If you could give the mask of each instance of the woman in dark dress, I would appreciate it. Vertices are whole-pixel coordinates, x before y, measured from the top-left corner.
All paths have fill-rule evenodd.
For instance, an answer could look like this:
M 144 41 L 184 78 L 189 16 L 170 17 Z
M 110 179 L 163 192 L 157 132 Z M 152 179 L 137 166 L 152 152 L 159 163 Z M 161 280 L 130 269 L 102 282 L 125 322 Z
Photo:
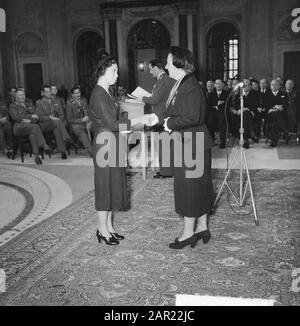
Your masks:
M 148 119 L 148 125 L 153 125 L 159 123 L 164 125 L 165 131 L 170 132 L 180 132 L 185 147 L 187 143 L 188 131 L 192 136 L 192 152 L 195 156 L 196 148 L 196 133 L 204 133 L 204 149 L 203 153 L 204 169 L 202 176 L 196 176 L 191 178 L 187 178 L 187 172 L 193 170 L 187 167 L 184 159 L 181 167 L 175 167 L 174 172 L 174 187 L 175 209 L 178 214 L 184 218 L 184 229 L 182 233 L 169 247 L 173 249 L 181 249 L 188 245 L 195 246 L 198 240 L 202 239 L 204 243 L 208 242 L 211 236 L 207 223 L 207 216 L 213 206 L 213 191 L 211 171 L 211 154 L 212 140 L 205 124 L 206 105 L 204 92 L 194 76 L 193 77 L 194 65 L 192 58 L 192 54 L 189 50 L 177 47 L 171 47 L 168 55 L 166 68 L 169 72 L 170 77 L 177 81 L 170 93 L 166 106 L 166 111 L 160 115 L 151 115 Z
M 104 150 L 109 154 L 113 153 L 118 157 L 119 150 L 118 141 L 120 125 L 125 125 L 129 130 L 131 126 L 131 121 L 119 116 L 119 108 L 115 99 L 110 92 L 110 87 L 116 83 L 118 76 L 118 68 L 116 60 L 106 53 L 101 53 L 99 57 L 95 74 L 97 79 L 97 83 L 91 95 L 90 100 L 89 113 L 92 124 L 92 130 L 94 134 L 93 147 L 92 147 L 94 166 L 95 200 L 95 207 L 98 212 L 99 222 L 97 233 L 98 242 L 104 241 L 108 245 L 116 245 L 125 238 L 121 235 L 117 234 L 113 226 L 113 211 L 124 210 L 127 208 L 128 204 L 125 167 L 120 165 L 116 156 L 116 164 L 105 164 L 105 160 L 98 155 Z M 116 146 L 112 146 L 110 142 L 101 144 L 101 137 L 108 134 L 117 141 Z

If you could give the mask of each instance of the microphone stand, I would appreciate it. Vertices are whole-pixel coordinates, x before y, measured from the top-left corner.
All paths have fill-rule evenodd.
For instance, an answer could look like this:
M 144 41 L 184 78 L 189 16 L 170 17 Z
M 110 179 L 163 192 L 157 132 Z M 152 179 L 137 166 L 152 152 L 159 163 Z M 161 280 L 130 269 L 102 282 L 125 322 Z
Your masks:
M 253 210 L 254 213 L 255 223 L 258 227 L 258 219 L 256 209 L 250 177 L 246 155 L 244 147 L 243 148 L 244 142 L 244 134 L 243 115 L 244 103 L 243 92 L 243 88 L 239 86 L 240 90 L 240 106 L 241 110 L 240 119 L 240 135 L 239 146 L 236 151 L 231 162 L 228 170 L 218 194 L 214 203 L 215 207 L 225 186 L 227 187 L 234 199 L 237 205 L 241 208 L 245 205 L 245 199 L 248 187 L 249 186 Z M 239 191 L 239 195 L 237 196 L 234 194 L 227 181 L 229 175 L 233 167 L 234 162 L 238 156 L 239 153 L 240 159 L 240 170 Z M 247 176 L 247 182 L 243 190 L 243 173 L 245 169 Z

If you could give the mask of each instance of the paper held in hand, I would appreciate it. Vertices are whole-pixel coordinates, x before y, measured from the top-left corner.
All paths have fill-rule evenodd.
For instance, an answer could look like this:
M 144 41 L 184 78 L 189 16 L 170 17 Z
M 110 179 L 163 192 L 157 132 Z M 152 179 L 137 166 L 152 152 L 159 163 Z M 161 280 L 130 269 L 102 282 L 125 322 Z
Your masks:
M 138 87 L 130 94 L 134 97 L 136 97 L 140 98 L 144 96 L 147 97 L 151 97 L 152 95 L 152 94 L 148 92 L 144 89 L 140 87 Z

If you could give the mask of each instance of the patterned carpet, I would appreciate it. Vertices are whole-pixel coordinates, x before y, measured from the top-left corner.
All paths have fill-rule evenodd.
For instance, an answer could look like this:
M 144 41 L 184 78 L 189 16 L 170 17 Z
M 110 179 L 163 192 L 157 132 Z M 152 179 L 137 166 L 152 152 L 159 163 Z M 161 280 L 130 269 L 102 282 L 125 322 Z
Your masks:
M 198 243 L 195 249 L 171 250 L 167 246 L 180 232 L 183 222 L 174 212 L 173 191 L 173 179 L 143 181 L 140 174 L 133 175 L 129 180 L 131 191 L 131 209 L 127 212 L 117 213 L 115 222 L 117 230 L 127 237 L 118 247 L 111 247 L 95 242 L 96 216 L 94 209 L 94 194 L 90 193 L 73 205 L 28 231 L 15 240 L 0 249 L 0 268 L 4 268 L 7 274 L 7 292 L 0 295 L 0 305 L 99 305 L 104 306 L 175 305 L 175 294 L 194 294 L 251 298 L 275 299 L 281 305 L 300 305 L 300 293 L 296 293 L 292 287 L 293 280 L 292 271 L 300 267 L 300 187 L 299 183 L 300 171 L 275 171 L 257 170 L 251 172 L 253 186 L 260 225 L 255 227 L 253 215 L 243 216 L 235 215 L 229 207 L 225 192 L 220 201 L 217 210 L 210 220 L 210 228 L 213 236 L 209 244 Z M 214 171 L 214 181 L 218 187 L 223 179 L 225 171 Z M 237 175 L 232 174 L 231 180 L 237 180 Z

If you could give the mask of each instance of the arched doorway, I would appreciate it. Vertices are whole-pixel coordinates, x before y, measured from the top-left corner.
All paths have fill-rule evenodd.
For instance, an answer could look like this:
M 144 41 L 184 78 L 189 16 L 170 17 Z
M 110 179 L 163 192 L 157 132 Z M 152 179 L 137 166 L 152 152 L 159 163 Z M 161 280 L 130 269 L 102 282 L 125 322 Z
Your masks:
M 77 64 L 78 74 L 78 81 L 82 88 L 83 95 L 88 98 L 89 98 L 91 92 L 95 84 L 93 77 L 93 68 L 96 62 L 96 58 L 98 49 L 104 48 L 104 44 L 103 40 L 99 34 L 93 31 L 88 31 L 80 35 L 76 43 Z
M 208 31 L 206 42 L 207 50 L 207 79 L 211 79 L 214 80 L 218 78 L 223 80 L 227 80 L 229 78 L 233 78 L 239 74 L 239 33 L 235 26 L 231 24 L 226 22 L 222 22 L 215 25 Z
M 154 81 L 148 70 L 149 61 L 155 58 L 161 59 L 166 63 L 166 58 L 170 44 L 170 35 L 168 29 L 161 23 L 153 19 L 147 19 L 139 22 L 133 26 L 129 33 L 128 38 L 129 77 L 129 86 L 131 91 L 138 85 L 150 91 L 152 90 L 152 86 Z M 138 69 L 138 63 L 143 64 L 143 68 Z

